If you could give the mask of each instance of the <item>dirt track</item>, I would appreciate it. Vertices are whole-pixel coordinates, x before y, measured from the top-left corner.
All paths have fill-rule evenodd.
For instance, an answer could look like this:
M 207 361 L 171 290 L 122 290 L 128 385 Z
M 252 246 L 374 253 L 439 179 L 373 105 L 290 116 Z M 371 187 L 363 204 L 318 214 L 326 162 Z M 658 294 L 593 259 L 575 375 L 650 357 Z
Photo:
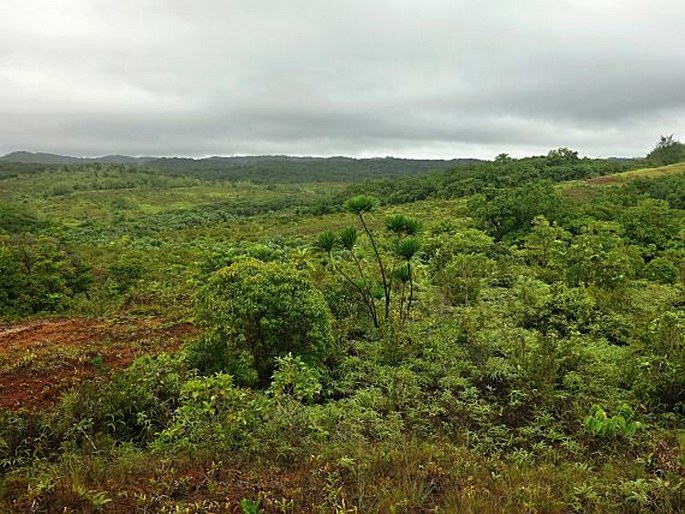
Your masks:
M 129 365 L 135 357 L 146 353 L 155 354 L 178 349 L 184 339 L 194 334 L 194 328 L 190 323 L 169 324 L 157 319 L 143 319 L 114 322 L 83 318 L 71 318 L 0 326 L 0 406 L 14 410 L 24 408 L 33 410 L 47 407 L 55 403 L 64 392 L 83 381 L 97 378 L 106 379 L 112 371 Z

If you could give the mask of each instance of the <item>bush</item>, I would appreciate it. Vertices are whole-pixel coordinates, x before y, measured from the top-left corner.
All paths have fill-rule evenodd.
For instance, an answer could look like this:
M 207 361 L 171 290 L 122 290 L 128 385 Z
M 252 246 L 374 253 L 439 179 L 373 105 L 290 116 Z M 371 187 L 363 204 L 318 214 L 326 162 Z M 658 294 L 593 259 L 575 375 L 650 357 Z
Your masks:
M 159 448 L 170 448 L 189 450 L 196 450 L 202 447 L 225 449 L 232 448 L 241 438 L 243 427 L 253 422 L 254 412 L 250 414 L 248 392 L 235 387 L 231 375 L 220 373 L 210 377 L 200 377 L 184 382 L 180 392 L 180 404 L 173 416 L 173 422 L 162 431 L 154 444 Z
M 13 315 L 26 315 L 41 312 L 59 312 L 68 307 L 75 296 L 88 290 L 92 280 L 89 269 L 79 257 L 66 249 L 57 239 L 26 235 L 14 237 L 4 240 L 0 239 L 0 314 Z
M 279 263 L 265 263 L 250 258 L 215 272 L 198 295 L 197 308 L 197 319 L 206 330 L 205 335 L 188 347 L 189 361 L 203 372 L 230 371 L 238 381 L 245 383 L 256 382 L 261 386 L 268 385 L 276 365 L 276 358 L 290 353 L 301 356 L 304 361 L 315 367 L 321 365 L 331 351 L 333 344 L 331 325 L 332 317 L 321 293 L 315 289 L 306 275 L 291 266 Z
M 452 305 L 471 305 L 478 301 L 481 289 L 491 272 L 494 263 L 484 255 L 478 254 L 461 254 L 455 256 L 447 266 L 436 277 L 436 282 L 442 290 L 447 301 Z
M 584 421 L 585 426 L 592 435 L 602 437 L 614 437 L 618 435 L 627 436 L 631 436 L 638 430 L 643 428 L 643 424 L 638 421 L 633 421 L 634 411 L 626 404 L 621 405 L 616 415 L 609 417 L 601 406 L 596 404 L 592 407 L 590 415 Z
M 105 434 L 119 441 L 146 442 L 169 423 L 176 408 L 182 385 L 187 375 L 185 365 L 178 356 L 162 354 L 156 357 L 147 356 L 136 359 L 132 365 L 124 371 L 115 375 L 112 381 L 104 385 L 92 383 L 65 397 L 60 407 L 57 430 L 66 438 L 82 444 L 90 435 Z
M 682 415 L 685 411 L 685 313 L 674 311 L 670 311 L 661 315 L 650 324 L 648 332 L 648 344 L 631 364 L 634 368 L 633 389 L 639 398 L 655 412 L 674 412 Z
M 679 271 L 675 264 L 670 259 L 663 257 L 657 257 L 648 263 L 643 269 L 641 275 L 642 277 L 652 281 L 664 284 L 673 284 L 678 280 Z

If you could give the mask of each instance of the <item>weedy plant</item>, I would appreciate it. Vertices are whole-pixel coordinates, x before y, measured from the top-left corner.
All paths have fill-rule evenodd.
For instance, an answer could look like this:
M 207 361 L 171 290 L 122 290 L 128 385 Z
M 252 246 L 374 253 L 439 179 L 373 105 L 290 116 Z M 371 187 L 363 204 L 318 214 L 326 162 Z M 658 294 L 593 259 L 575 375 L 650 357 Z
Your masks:
M 620 406 L 616 415 L 609 417 L 604 409 L 600 406 L 596 404 L 592 407 L 590 415 L 585 420 L 584 425 L 589 430 L 592 435 L 602 437 L 631 436 L 641 429 L 645 428 L 644 424 L 638 421 L 633 421 L 634 412 L 626 403 Z

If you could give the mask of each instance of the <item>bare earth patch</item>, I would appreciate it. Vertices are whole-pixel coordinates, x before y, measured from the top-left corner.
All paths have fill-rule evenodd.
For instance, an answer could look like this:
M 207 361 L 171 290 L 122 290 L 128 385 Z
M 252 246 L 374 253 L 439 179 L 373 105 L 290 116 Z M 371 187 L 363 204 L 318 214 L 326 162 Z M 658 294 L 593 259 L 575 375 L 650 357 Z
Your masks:
M 607 184 L 614 183 L 618 182 L 618 179 L 614 176 L 609 175 L 605 176 L 601 176 L 595 177 L 587 180 L 585 181 L 589 184 Z
M 111 321 L 82 318 L 70 319 L 33 321 L 28 323 L 0 326 L 0 407 L 16 410 L 25 408 L 31 410 L 46 408 L 57 402 L 63 393 L 81 382 L 98 377 L 107 378 L 113 370 L 126 367 L 137 357 L 144 354 L 156 354 L 177 350 L 184 339 L 193 335 L 195 331 L 191 323 L 171 323 L 157 319 L 138 319 L 134 321 Z

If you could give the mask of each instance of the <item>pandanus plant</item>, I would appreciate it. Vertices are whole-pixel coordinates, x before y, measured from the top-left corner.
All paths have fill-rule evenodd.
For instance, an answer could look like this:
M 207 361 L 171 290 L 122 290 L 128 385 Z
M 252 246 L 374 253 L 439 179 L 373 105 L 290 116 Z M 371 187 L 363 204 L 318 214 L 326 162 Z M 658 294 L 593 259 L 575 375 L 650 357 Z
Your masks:
M 371 211 L 377 206 L 378 201 L 375 197 L 367 195 L 358 195 L 347 200 L 344 205 L 345 210 L 354 214 L 357 216 L 372 246 L 376 260 L 378 264 L 382 282 L 385 304 L 384 314 L 386 319 L 389 317 L 390 299 L 391 294 L 389 281 L 387 279 L 382 259 L 375 239 L 370 230 L 363 215 Z
M 365 215 L 373 210 L 379 202 L 376 198 L 364 194 L 350 198 L 345 204 L 345 209 L 356 215 L 371 246 L 381 279 L 382 291 L 379 291 L 367 277 L 364 266 L 356 251 L 359 233 L 355 227 L 346 227 L 338 234 L 329 231 L 320 234 L 314 244 L 315 248 L 328 255 L 330 265 L 350 284 L 358 291 L 368 310 L 375 327 L 379 328 L 381 319 L 376 306 L 376 300 L 383 299 L 384 307 L 382 320 L 387 322 L 390 313 L 392 282 L 397 280 L 401 285 L 399 308 L 400 321 L 406 321 L 414 299 L 414 286 L 412 260 L 420 249 L 420 243 L 415 236 L 420 230 L 420 225 L 417 220 L 403 215 L 395 215 L 386 219 L 386 228 L 397 237 L 392 248 L 395 256 L 403 261 L 399 267 L 395 267 L 390 275 L 387 274 L 384 259 L 380 251 L 378 241 L 368 226 Z M 346 252 L 353 261 L 359 278 L 355 281 L 343 267 L 336 264 L 334 251 L 338 248 Z M 409 284 L 409 297 L 405 308 L 405 287 Z
M 414 283 L 412 269 L 412 260 L 418 253 L 421 247 L 420 241 L 415 237 L 421 231 L 421 226 L 417 219 L 399 214 L 386 218 L 386 228 L 398 237 L 395 243 L 394 250 L 395 255 L 400 258 L 403 262 L 393 275 L 399 280 L 402 285 L 402 289 L 400 303 L 400 320 L 405 321 L 411 309 L 414 296 Z M 409 285 L 409 296 L 406 310 L 403 309 L 404 301 L 404 289 L 407 282 Z
M 395 254 L 404 261 L 400 268 L 406 267 L 406 280 L 409 284 L 409 297 L 407 302 L 407 306 L 403 319 L 402 304 L 404 300 L 404 290 L 402 296 L 400 310 L 400 317 L 403 322 L 409 314 L 412 306 L 414 295 L 414 284 L 412 266 L 412 260 L 418 253 L 421 247 L 419 240 L 415 236 L 410 236 L 399 239 L 395 245 Z M 404 279 L 404 271 L 400 274 Z
M 364 277 L 363 269 L 359 260 L 354 251 L 357 238 L 357 233 L 355 227 L 347 227 L 338 235 L 330 231 L 323 232 L 319 235 L 314 243 L 314 247 L 321 252 L 327 254 L 331 267 L 359 292 L 363 300 L 366 305 L 375 327 L 379 327 L 378 317 L 375 304 L 371 293 Z M 334 250 L 339 246 L 350 252 L 356 263 L 359 274 L 362 282 L 356 281 L 347 274 L 344 269 L 336 264 Z

